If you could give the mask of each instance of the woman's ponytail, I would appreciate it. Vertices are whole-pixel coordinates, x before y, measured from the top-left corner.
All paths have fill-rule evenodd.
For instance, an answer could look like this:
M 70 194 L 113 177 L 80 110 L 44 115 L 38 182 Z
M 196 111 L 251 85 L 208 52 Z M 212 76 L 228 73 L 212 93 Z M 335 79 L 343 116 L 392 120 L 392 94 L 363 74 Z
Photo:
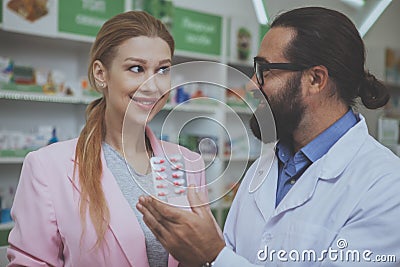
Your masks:
M 83 233 L 85 230 L 85 222 L 87 207 L 89 207 L 89 214 L 94 226 L 98 239 L 95 246 L 98 246 L 103 240 L 104 236 L 109 220 L 109 211 L 103 191 L 101 182 L 102 172 L 101 150 L 102 144 L 105 134 L 105 116 L 106 102 L 103 98 L 99 98 L 91 103 L 86 110 L 86 115 L 87 121 L 78 139 L 75 157 L 75 171 L 78 166 L 79 182 L 81 190 L 80 211 Z

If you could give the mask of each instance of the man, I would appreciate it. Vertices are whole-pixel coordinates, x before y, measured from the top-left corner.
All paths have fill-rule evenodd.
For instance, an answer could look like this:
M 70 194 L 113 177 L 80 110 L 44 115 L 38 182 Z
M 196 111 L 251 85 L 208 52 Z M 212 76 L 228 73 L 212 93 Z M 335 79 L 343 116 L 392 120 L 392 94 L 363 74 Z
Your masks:
M 224 229 L 224 240 L 219 236 L 207 206 L 192 207 L 192 212 L 177 209 L 144 196 L 136 207 L 144 214 L 144 220 L 160 241 L 184 266 L 202 266 L 231 267 L 292 265 L 301 266 L 366 266 L 373 265 L 398 266 L 400 259 L 400 237 L 397 220 L 400 216 L 400 159 L 369 136 L 364 118 L 352 110 L 357 96 L 368 109 L 382 107 L 388 100 L 388 94 L 384 86 L 372 75 L 364 70 L 365 58 L 364 44 L 352 22 L 341 13 L 323 8 L 309 7 L 292 10 L 277 17 L 272 24 L 269 32 L 265 35 L 255 61 L 255 78 L 261 91 L 266 95 L 275 119 L 278 141 L 276 145 L 267 143 L 270 149 L 251 166 L 243 180 L 230 210 Z M 189 193 L 189 201 L 194 206 L 201 202 L 201 197 L 191 189 Z M 264 176 L 263 183 L 255 190 L 251 190 L 252 180 Z M 255 135 L 261 137 L 262 131 L 253 126 Z

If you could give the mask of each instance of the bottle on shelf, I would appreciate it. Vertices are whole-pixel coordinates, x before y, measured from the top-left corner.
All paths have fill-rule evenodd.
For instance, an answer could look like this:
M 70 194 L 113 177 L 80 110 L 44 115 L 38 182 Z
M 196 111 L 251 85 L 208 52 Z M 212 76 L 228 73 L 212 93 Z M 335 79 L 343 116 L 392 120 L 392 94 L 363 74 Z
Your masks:
M 59 141 L 57 136 L 56 133 L 56 128 L 54 127 L 52 131 L 52 135 L 48 142 L 49 145 L 55 143 Z

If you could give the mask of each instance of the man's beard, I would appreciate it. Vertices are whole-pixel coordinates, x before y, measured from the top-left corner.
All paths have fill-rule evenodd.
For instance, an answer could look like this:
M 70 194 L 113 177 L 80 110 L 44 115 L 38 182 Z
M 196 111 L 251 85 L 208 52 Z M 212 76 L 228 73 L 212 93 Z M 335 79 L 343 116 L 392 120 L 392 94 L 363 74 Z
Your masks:
M 280 93 L 269 97 L 264 94 L 270 106 L 274 118 L 277 138 L 282 141 L 287 141 L 291 142 L 293 133 L 298 127 L 305 111 L 305 106 L 302 101 L 301 96 L 301 73 L 297 73 L 288 80 L 283 88 L 281 88 Z M 260 140 L 264 142 L 269 142 L 274 140 L 266 140 L 265 133 L 271 127 L 271 123 L 265 123 L 264 120 L 267 116 L 269 109 L 267 105 L 263 105 L 261 104 L 252 116 L 250 120 L 250 127 L 254 135 Z

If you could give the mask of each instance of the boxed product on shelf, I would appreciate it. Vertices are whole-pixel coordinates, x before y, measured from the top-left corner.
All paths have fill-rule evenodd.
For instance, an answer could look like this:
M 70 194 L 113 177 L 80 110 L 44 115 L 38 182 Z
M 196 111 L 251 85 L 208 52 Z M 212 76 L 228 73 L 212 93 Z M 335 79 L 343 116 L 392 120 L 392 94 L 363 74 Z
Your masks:
M 17 131 L 5 130 L 0 131 L 0 157 L 15 158 L 19 158 L 24 157 L 30 152 L 38 149 L 39 148 L 58 141 L 58 137 L 56 135 L 56 128 L 52 126 L 39 126 L 37 130 L 31 133 L 25 133 L 21 131 Z
M 203 155 L 216 155 L 218 152 L 218 138 L 214 136 L 209 136 L 189 134 L 183 134 L 179 136 L 179 144 L 189 149 L 190 150 L 194 151 Z
M 246 102 L 244 100 L 246 97 L 246 92 L 244 88 L 230 88 L 226 90 L 226 103 L 230 106 L 239 106 L 244 107 L 246 106 Z
M 48 14 L 48 1 L 46 0 L 12 0 L 7 3 L 7 8 L 13 11 L 25 19 L 31 22 L 33 22 L 42 17 Z
M 101 93 L 97 92 L 94 88 L 91 87 L 87 78 L 83 77 L 80 81 L 81 92 L 83 96 L 93 97 L 97 98 L 102 96 Z
M 399 134 L 400 130 L 399 127 L 400 127 L 398 119 L 385 117 L 380 117 L 378 121 L 378 135 L 379 141 L 385 145 L 397 145 L 399 142 Z
M 229 106 L 234 107 L 241 107 L 246 108 L 250 107 L 251 109 L 255 109 L 257 106 L 259 102 L 252 94 L 252 93 L 247 90 L 243 87 L 239 87 L 237 88 L 228 88 L 226 91 L 226 102 Z
M 36 84 L 35 73 L 35 72 L 34 68 L 30 66 L 14 65 L 13 72 L 13 82 L 17 84 L 21 84 L 32 85 Z
M 400 85 L 400 49 L 397 49 L 387 48 L 386 51 L 385 73 L 385 81 L 390 84 L 395 85 Z
M 11 82 L 13 77 L 13 61 L 9 58 L 0 56 L 0 82 L 7 83 Z
M 35 68 L 31 66 L 21 65 L 15 64 L 12 59 L 8 57 L 0 56 L 0 89 L 8 91 L 14 91 L 30 93 L 39 93 L 63 95 L 69 96 L 74 95 L 74 92 L 70 85 L 71 81 L 67 85 L 65 73 L 59 70 L 53 70 L 41 67 Z
M 396 117 L 400 118 L 400 88 L 396 88 L 392 86 L 388 86 L 391 90 L 391 96 L 388 102 L 385 106 L 384 109 L 384 113 L 389 117 Z
M 41 83 L 37 82 L 38 85 L 42 86 L 42 89 L 45 94 L 55 94 L 59 93 L 63 94 L 68 90 L 65 86 L 65 76 L 63 72 L 56 70 L 49 70 L 51 71 L 46 71 L 43 73 L 39 72 L 41 71 L 36 71 L 36 75 L 40 74 L 41 78 Z M 67 94 L 66 92 L 66 96 L 72 94 L 69 89 Z
M 0 213 L 0 223 L 7 223 L 12 221 L 11 215 L 10 213 L 15 193 L 15 189 L 13 186 L 9 186 L 7 191 L 5 188 L 0 188 L 0 204 L 1 208 Z

